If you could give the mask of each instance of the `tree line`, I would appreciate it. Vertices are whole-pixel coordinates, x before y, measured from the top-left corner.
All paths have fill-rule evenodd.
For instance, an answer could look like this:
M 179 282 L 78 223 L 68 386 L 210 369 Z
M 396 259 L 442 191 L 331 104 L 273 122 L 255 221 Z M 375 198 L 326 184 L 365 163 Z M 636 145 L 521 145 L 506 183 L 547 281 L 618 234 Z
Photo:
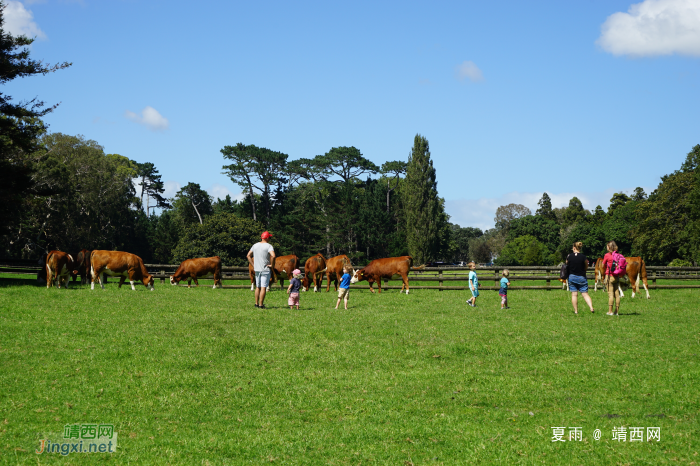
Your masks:
M 615 193 L 606 212 L 598 205 L 594 211 L 584 209 L 579 199 L 573 197 L 566 208 L 554 208 L 545 192 L 534 215 L 526 206 L 511 204 L 497 208 L 494 228 L 488 230 L 451 224 L 438 190 L 428 139 L 416 134 L 406 160 L 388 161 L 379 167 L 354 147 L 334 147 L 324 154 L 290 161 L 286 153 L 242 142 L 221 148 L 222 170 L 244 193 L 243 200 L 213 199 L 198 183 L 190 182 L 167 200 L 161 175 L 154 163 L 134 161 L 123 155 L 106 153 L 99 143 L 80 136 L 49 132 L 42 117 L 57 109 L 38 100 L 14 102 L 10 96 L 0 93 L 0 236 L 3 246 L 2 255 L 9 258 L 37 258 L 52 249 L 74 252 L 82 248 L 120 250 L 136 253 L 148 263 L 176 263 L 188 258 L 218 255 L 226 265 L 245 265 L 245 254 L 264 229 L 274 233 L 272 242 L 281 254 L 294 254 L 303 259 L 320 252 L 328 257 L 346 253 L 357 265 L 379 258 L 412 254 L 417 265 L 436 260 L 448 262 L 474 261 L 513 265 L 556 264 L 563 259 L 574 241 L 583 241 L 590 256 L 602 255 L 606 241 L 615 240 L 624 254 L 640 255 L 652 264 L 698 263 L 700 245 L 700 145 L 693 148 L 678 171 L 663 177 L 658 188 L 648 196 L 639 187 L 633 194 Z M 31 39 L 6 33 L 3 27 L 4 3 L 0 2 L 0 84 L 14 79 L 58 71 L 72 64 L 46 65 L 29 57 Z
M 679 169 L 662 177 L 659 186 L 648 196 L 639 186 L 630 194 L 619 192 L 613 194 L 607 212 L 599 205 L 592 211 L 584 209 L 580 200 L 574 196 L 566 208 L 553 208 L 549 195 L 545 192 L 534 215 L 526 207 L 514 204 L 500 207 L 496 213 L 496 226 L 476 241 L 474 251 L 478 259 L 485 260 L 490 257 L 497 257 L 496 263 L 503 265 L 559 264 L 570 252 L 572 244 L 577 241 L 583 241 L 586 255 L 599 258 L 605 254 L 607 241 L 615 241 L 625 256 L 641 256 L 648 264 L 682 266 L 697 265 L 700 260 L 700 145 L 696 145 L 690 151 Z

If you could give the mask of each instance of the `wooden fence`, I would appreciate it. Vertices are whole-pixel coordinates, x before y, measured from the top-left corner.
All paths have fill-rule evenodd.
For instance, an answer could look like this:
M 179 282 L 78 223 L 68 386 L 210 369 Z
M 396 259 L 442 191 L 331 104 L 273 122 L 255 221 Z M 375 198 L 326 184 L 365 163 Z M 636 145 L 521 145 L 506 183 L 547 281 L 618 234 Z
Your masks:
M 563 288 L 559 280 L 559 266 L 530 266 L 502 267 L 494 266 L 492 267 L 478 267 L 477 272 L 481 290 L 499 290 L 502 270 L 506 268 L 510 271 L 511 290 L 559 290 Z M 429 285 L 410 286 L 415 290 L 425 289 L 448 290 L 468 290 L 468 269 L 464 267 L 427 267 L 420 270 L 412 270 L 409 274 L 409 282 L 433 282 Z M 649 285 L 649 289 L 669 289 L 700 288 L 699 284 L 675 284 L 667 285 L 657 284 L 657 280 L 692 281 L 700 281 L 700 267 L 680 267 L 646 266 Z M 0 260 L 0 274 L 36 275 L 40 267 L 36 261 L 28 260 Z M 150 273 L 163 284 L 180 265 L 174 264 L 144 264 Z M 222 267 L 222 279 L 230 281 L 249 281 L 248 267 Z M 391 281 L 398 280 L 400 286 L 382 284 L 382 289 L 400 289 L 401 278 L 396 274 Z M 226 289 L 250 289 L 250 284 L 223 285 Z M 365 281 L 351 286 L 352 288 L 369 289 Z M 515 283 L 532 281 L 543 282 L 545 284 L 519 285 Z M 592 269 L 586 277 L 591 281 L 595 279 Z M 299 267 L 302 272 L 305 268 Z

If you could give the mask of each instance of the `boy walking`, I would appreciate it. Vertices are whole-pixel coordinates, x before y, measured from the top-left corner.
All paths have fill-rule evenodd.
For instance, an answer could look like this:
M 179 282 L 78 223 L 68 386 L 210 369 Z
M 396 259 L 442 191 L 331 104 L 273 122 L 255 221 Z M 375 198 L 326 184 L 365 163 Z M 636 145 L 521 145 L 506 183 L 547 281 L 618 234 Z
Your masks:
M 501 309 L 510 309 L 508 306 L 507 289 L 510 284 L 509 279 L 509 273 L 508 269 L 504 269 L 502 273 L 502 278 L 500 281 L 500 285 L 499 294 L 502 300 L 501 305 Z
M 477 275 L 475 271 L 476 265 L 473 261 L 468 264 L 470 269 L 469 276 L 469 286 L 473 297 L 466 301 L 472 307 L 476 307 L 476 300 L 479 295 L 478 286 L 478 279 Z
M 340 286 L 339 284 L 338 299 L 335 308 L 337 310 L 342 298 L 344 300 L 344 306 L 347 311 L 347 307 L 349 295 L 349 289 L 351 278 L 351 267 L 346 265 L 343 269 L 344 274 L 341 279 Z

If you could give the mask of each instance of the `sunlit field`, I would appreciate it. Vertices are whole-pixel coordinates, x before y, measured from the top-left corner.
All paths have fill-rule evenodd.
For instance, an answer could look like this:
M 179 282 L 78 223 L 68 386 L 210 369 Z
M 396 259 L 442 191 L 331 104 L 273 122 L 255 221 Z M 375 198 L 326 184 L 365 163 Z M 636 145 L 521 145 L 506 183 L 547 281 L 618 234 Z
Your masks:
M 380 295 L 353 288 L 348 310 L 334 310 L 336 293 L 301 293 L 301 311 L 288 309 L 286 292 L 275 290 L 268 294 L 266 310 L 256 310 L 250 290 L 211 289 L 209 280 L 196 289 L 158 284 L 152 293 L 140 285 L 135 292 L 110 280 L 105 290 L 80 287 L 59 290 L 37 287 L 31 279 L 0 280 L 0 463 L 7 464 L 328 464 L 604 464 L 700 464 L 700 345 L 699 290 L 651 290 L 651 300 L 625 295 L 618 318 L 606 316 L 607 294 L 591 292 L 597 312 L 591 315 L 582 301 L 578 317 L 573 314 L 568 291 L 511 291 L 510 310 L 501 310 L 497 291 L 483 291 L 476 309 L 466 305 L 467 291 L 414 290 L 407 296 L 390 289 Z M 116 453 L 35 454 L 42 438 L 63 433 L 65 424 L 113 424 L 119 438 Z M 660 440 L 647 441 L 648 427 L 660 427 Z M 613 440 L 613 429 L 625 427 L 627 441 Z M 553 442 L 554 427 L 564 427 L 563 442 Z M 580 427 L 581 441 L 568 441 L 573 427 Z M 643 427 L 643 441 L 632 440 L 634 427 Z

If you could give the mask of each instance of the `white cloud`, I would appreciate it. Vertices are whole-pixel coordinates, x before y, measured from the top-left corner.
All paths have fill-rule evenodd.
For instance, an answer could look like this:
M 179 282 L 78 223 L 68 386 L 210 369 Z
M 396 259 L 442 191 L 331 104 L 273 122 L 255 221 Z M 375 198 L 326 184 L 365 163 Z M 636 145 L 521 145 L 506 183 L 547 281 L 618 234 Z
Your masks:
M 126 118 L 143 125 L 153 131 L 160 131 L 168 129 L 169 125 L 169 121 L 164 117 L 155 109 L 153 107 L 147 106 L 142 111 L 140 115 L 128 110 L 125 113 Z
M 163 196 L 166 198 L 173 198 L 177 192 L 181 189 L 181 186 L 178 182 L 170 180 L 164 182 L 164 186 L 165 192 L 164 190 Z
M 465 61 L 456 67 L 456 72 L 457 78 L 461 81 L 468 79 L 473 82 L 483 81 L 484 79 L 482 71 L 471 61 Z
M 226 195 L 231 196 L 231 199 L 238 202 L 244 198 L 244 194 L 242 192 L 236 195 L 235 195 L 226 187 L 220 184 L 213 184 L 207 191 L 214 199 L 216 202 L 216 199 L 225 199 Z
M 493 228 L 495 213 L 498 207 L 512 203 L 521 204 L 531 209 L 534 215 L 538 207 L 538 203 L 543 193 L 530 193 L 511 192 L 497 198 L 466 199 L 446 200 L 446 211 L 451 217 L 450 222 L 465 227 L 477 227 L 483 230 Z M 623 190 L 610 189 L 600 192 L 579 192 L 557 193 L 547 192 L 551 199 L 553 207 L 568 207 L 570 199 L 577 196 L 581 201 L 585 209 L 593 211 L 597 205 L 601 205 L 605 210 L 609 206 L 610 200 L 615 192 L 624 192 L 629 195 L 633 192 L 634 188 L 621 189 Z M 646 193 L 650 193 L 655 188 L 643 187 Z
M 606 51 L 615 55 L 650 56 L 677 54 L 695 56 L 700 56 L 700 0 L 646 0 L 641 3 L 631 5 L 627 13 L 619 12 L 610 15 L 601 27 L 601 35 L 596 43 Z
M 25 35 L 31 38 L 35 37 L 42 38 L 46 38 L 46 35 L 34 21 L 33 13 L 25 8 L 21 2 L 13 0 L 8 0 L 3 15 L 5 22 L 4 26 L 5 31 L 13 35 Z

